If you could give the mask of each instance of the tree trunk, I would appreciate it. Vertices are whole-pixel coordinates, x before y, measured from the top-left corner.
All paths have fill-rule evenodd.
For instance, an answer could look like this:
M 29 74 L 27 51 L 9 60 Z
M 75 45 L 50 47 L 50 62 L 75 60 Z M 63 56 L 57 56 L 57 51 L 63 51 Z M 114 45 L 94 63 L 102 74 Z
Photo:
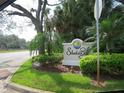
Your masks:
M 39 49 L 39 54 L 43 54 L 44 56 L 45 52 L 45 44 L 42 44 L 40 48 Z
M 52 32 L 49 32 L 49 36 L 48 45 L 48 55 L 51 56 L 52 54 L 52 42 L 51 44 L 52 40 Z
M 40 28 L 40 32 L 43 33 L 43 22 L 45 11 L 47 3 L 47 0 L 45 0 L 43 4 L 41 15 Z M 39 54 L 45 54 L 45 43 L 43 42 L 40 47 L 39 50 Z
M 109 46 L 107 41 L 106 44 L 106 52 L 109 52 Z

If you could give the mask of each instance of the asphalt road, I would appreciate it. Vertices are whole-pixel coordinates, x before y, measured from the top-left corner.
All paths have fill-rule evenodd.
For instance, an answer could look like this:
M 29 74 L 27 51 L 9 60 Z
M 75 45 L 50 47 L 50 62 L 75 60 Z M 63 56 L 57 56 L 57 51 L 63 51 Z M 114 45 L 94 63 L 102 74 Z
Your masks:
M 28 51 L 24 51 L 22 52 L 15 52 L 11 53 L 13 52 L 9 53 L 0 53 L 0 69 L 5 69 L 5 68 L 9 70 L 11 72 L 15 72 L 15 68 L 16 69 L 25 61 L 29 58 L 30 58 L 29 53 Z
M 16 72 L 16 71 L 23 63 L 24 62 L 28 59 L 30 58 L 29 52 L 27 51 L 23 52 L 15 52 L 11 53 L 13 52 L 9 53 L 0 53 L 0 70 L 2 70 L 7 69 L 11 74 Z M 5 83 L 4 81 L 7 79 L 3 79 L 1 80 L 0 81 L 0 93 L 21 93 L 19 92 L 14 90 L 7 87 L 4 87 Z

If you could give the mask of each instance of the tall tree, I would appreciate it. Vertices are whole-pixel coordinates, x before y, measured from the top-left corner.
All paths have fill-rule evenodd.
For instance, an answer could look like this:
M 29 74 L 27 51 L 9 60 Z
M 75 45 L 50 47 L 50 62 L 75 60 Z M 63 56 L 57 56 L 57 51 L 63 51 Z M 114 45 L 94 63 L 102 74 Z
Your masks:
M 26 43 L 25 39 L 21 39 L 19 38 L 15 35 L 0 35 L 0 49 L 24 49 L 28 47 L 26 47 Z
M 54 14 L 55 26 L 56 30 L 63 34 L 64 38 L 68 38 L 67 39 L 66 41 L 68 42 L 75 38 L 82 38 L 80 39 L 84 40 L 88 37 L 86 31 L 87 26 L 91 26 L 93 24 L 94 20 L 94 1 L 96 0 L 66 0 L 63 4 L 62 6 L 56 7 L 56 9 Z M 112 6 L 112 0 L 103 0 L 104 4 L 103 10 L 104 12 L 102 15 L 102 19 L 108 17 L 106 16 L 110 13 Z
M 110 52 L 114 50 L 112 49 L 115 49 L 114 43 L 115 44 L 117 43 L 113 41 L 117 40 L 116 39 L 120 38 L 120 37 L 124 32 L 123 28 L 124 30 L 124 21 L 123 10 L 124 6 L 119 6 L 121 5 L 117 6 L 116 7 L 112 9 L 112 11 L 109 16 L 105 19 L 101 21 L 101 33 L 104 38 L 102 39 L 105 41 L 106 45 L 106 50 Z
M 112 8 L 108 15 L 107 16 L 107 17 L 101 19 L 103 20 L 100 20 L 100 39 L 101 37 L 100 41 L 101 39 L 100 44 L 101 45 L 100 50 L 102 51 L 106 50 L 106 51 L 111 53 L 112 52 L 114 51 L 112 50 L 117 50 L 115 49 L 120 47 L 114 45 L 121 45 L 120 43 L 122 43 L 123 45 L 122 40 L 123 42 L 123 38 L 121 38 L 124 32 L 123 30 L 124 28 L 123 24 L 124 26 L 124 19 L 123 12 L 124 6 L 122 5 L 118 5 L 113 7 Z M 89 31 L 92 36 L 94 33 L 94 38 L 96 35 L 95 36 L 96 31 L 95 24 L 93 24 L 93 26 L 88 28 L 87 31 L 88 29 L 88 33 Z M 119 43 L 115 42 L 116 41 L 120 39 L 121 41 L 122 42 L 118 41 Z
M 61 40 L 57 32 L 55 32 L 53 24 L 53 21 L 50 17 L 49 19 L 48 12 L 49 14 L 49 9 L 46 9 L 45 13 L 44 24 L 44 32 L 42 35 L 41 33 L 39 34 L 31 41 L 30 46 L 30 53 L 32 54 L 35 49 L 39 48 L 39 44 L 43 43 L 44 41 L 46 53 L 47 54 L 50 56 L 53 54 L 54 51 L 55 53 L 54 48 L 56 48 L 57 52 L 59 47 L 59 51 L 62 45 Z M 58 44 L 55 44 L 56 43 Z
M 29 10 L 28 10 L 22 6 L 18 4 L 13 3 L 11 6 L 19 10 L 19 11 L 13 11 L 10 13 L 8 14 L 11 15 L 17 15 L 25 17 L 27 17 L 31 20 L 34 25 L 37 32 L 38 33 L 43 33 L 43 25 L 45 12 L 47 5 L 50 6 L 59 5 L 57 4 L 52 5 L 48 3 L 48 0 L 37 0 L 37 9 L 32 8 Z M 44 44 L 42 43 L 40 46 L 39 50 L 39 54 L 44 54 L 45 52 Z M 35 12 L 35 15 L 32 14 L 32 12 Z M 22 12 L 19 12 L 20 10 Z
M 61 6 L 63 7 L 56 7 L 54 18 L 55 20 L 55 24 L 56 30 L 60 32 L 61 34 L 65 33 L 64 36 L 64 38 L 68 39 L 66 40 L 72 39 L 78 37 L 79 39 L 79 33 L 78 29 L 80 29 L 79 27 L 79 23 L 78 25 L 79 22 L 80 24 L 79 18 L 80 18 L 82 17 L 79 17 L 79 16 L 81 12 L 80 13 L 81 9 L 80 7 L 80 12 L 78 9 L 77 5 L 77 1 L 73 0 L 68 0 Z M 75 12 L 79 11 L 78 13 Z M 78 21 L 78 23 L 76 21 Z M 78 18 L 77 17 L 78 15 Z

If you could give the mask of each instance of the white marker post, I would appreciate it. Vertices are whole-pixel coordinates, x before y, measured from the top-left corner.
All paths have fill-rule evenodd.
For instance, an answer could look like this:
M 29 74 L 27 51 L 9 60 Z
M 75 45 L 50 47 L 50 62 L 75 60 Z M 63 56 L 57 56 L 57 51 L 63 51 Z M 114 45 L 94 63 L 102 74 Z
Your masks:
M 102 9 L 102 0 L 97 0 L 95 1 L 94 12 L 94 16 L 96 20 L 96 29 L 97 39 L 96 37 L 97 41 L 97 82 L 99 85 L 100 75 L 100 62 L 99 49 L 99 19 L 101 15 Z

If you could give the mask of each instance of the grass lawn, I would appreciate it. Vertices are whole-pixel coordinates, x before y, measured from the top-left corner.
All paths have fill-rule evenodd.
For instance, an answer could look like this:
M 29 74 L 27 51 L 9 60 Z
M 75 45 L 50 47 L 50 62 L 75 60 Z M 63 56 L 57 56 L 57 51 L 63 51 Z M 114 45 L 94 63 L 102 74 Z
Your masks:
M 15 52 L 19 52 L 26 51 L 28 50 L 0 50 L 0 53 L 4 53 Z
M 92 93 L 97 91 L 101 91 L 112 90 L 124 89 L 124 80 L 117 80 L 105 81 L 107 82 L 107 86 L 103 88 L 99 88 L 95 87 L 90 84 L 91 83 L 91 79 L 89 77 L 85 77 L 77 74 L 65 73 L 59 73 L 45 72 L 41 71 L 43 72 L 36 71 L 38 70 L 33 70 L 32 67 L 30 60 L 27 61 L 27 62 L 23 64 L 19 70 L 15 73 L 11 80 L 13 82 L 23 85 L 43 90 L 52 91 L 58 93 Z

